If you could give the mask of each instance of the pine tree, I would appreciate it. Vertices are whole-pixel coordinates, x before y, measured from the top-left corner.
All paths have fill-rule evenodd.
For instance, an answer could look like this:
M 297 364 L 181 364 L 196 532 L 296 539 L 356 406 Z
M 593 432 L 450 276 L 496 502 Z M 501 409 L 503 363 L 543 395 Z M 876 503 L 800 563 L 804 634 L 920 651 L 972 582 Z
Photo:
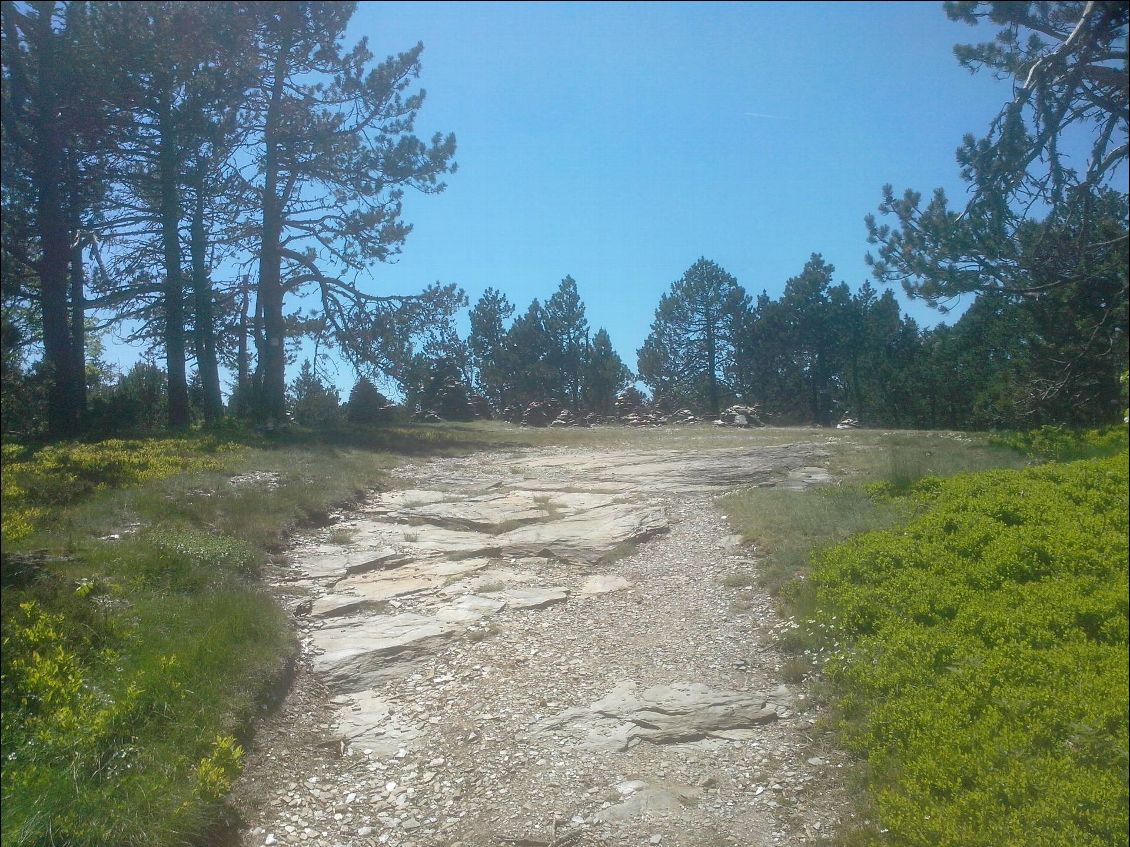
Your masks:
M 798 422 L 804 418 L 803 389 L 800 372 L 795 363 L 795 351 L 788 318 L 785 308 L 762 291 L 751 309 L 738 323 L 735 345 L 734 373 L 737 391 L 745 402 L 759 405 L 763 414 L 784 423 Z
M 821 425 L 829 424 L 833 405 L 832 387 L 840 370 L 840 361 L 849 328 L 851 306 L 849 289 L 843 284 L 833 286 L 834 267 L 824 261 L 820 254 L 813 254 L 799 275 L 788 280 L 780 302 L 791 342 L 794 366 L 800 374 L 808 404 L 808 420 Z
M 348 420 L 353 423 L 368 424 L 382 421 L 386 419 L 389 400 L 379 391 L 368 377 L 362 376 L 357 381 L 351 391 L 346 407 L 346 415 Z
M 188 327 L 192 325 L 192 346 L 203 391 L 205 422 L 212 424 L 222 415 L 210 273 L 213 249 L 208 221 L 219 205 L 233 213 L 238 199 L 225 189 L 224 171 L 238 139 L 233 120 L 253 77 L 248 57 L 253 51 L 248 16 L 235 4 L 190 4 L 160 0 L 95 4 L 93 17 L 103 47 L 115 60 L 108 73 L 132 120 L 129 132 L 120 135 L 113 177 L 116 185 L 109 221 L 128 249 L 119 251 L 112 282 L 104 279 L 103 295 L 115 301 L 130 298 L 142 305 L 131 316 L 151 322 L 164 349 L 169 385 L 169 426 L 186 427 L 189 418 L 187 360 L 190 349 Z M 151 296 L 143 289 L 160 279 L 156 304 L 148 306 Z
M 507 406 L 510 385 L 513 381 L 512 366 L 507 347 L 507 333 L 504 323 L 511 319 L 515 309 L 504 294 L 492 288 L 487 288 L 470 313 L 470 332 L 468 343 L 471 353 L 476 386 L 497 411 Z
M 584 366 L 589 342 L 588 334 L 589 330 L 584 305 L 580 298 L 575 280 L 567 275 L 561 282 L 558 289 L 550 298 L 544 310 L 544 322 L 551 344 L 546 359 L 547 366 L 555 371 L 557 376 L 558 392 L 576 412 L 581 396 Z
M 341 417 L 340 398 L 336 388 L 327 385 L 319 378 L 309 359 L 303 361 L 299 374 L 291 384 L 288 393 L 288 405 L 291 417 L 297 423 L 304 426 L 315 427 L 327 426 L 338 422 Z
M 17 272 L 29 285 L 20 293 L 37 307 L 46 382 L 47 436 L 71 437 L 79 433 L 85 407 L 84 350 L 85 312 L 81 243 L 104 193 L 103 170 L 111 146 L 109 128 L 113 122 L 114 105 L 106 93 L 106 57 L 100 55 L 91 33 L 88 4 L 44 2 L 25 4 L 5 2 L 2 6 L 2 85 L 3 153 L 6 294 L 10 293 L 7 275 L 13 263 L 24 267 Z M 12 245 L 31 245 L 33 254 L 8 253 Z
M 614 413 L 617 394 L 630 384 L 632 375 L 613 348 L 608 332 L 602 326 L 594 335 L 586 360 L 583 376 L 583 396 L 587 407 L 593 411 L 603 415 L 610 415 Z
M 1064 311 L 1053 323 L 1075 327 L 1075 339 L 1062 341 L 1075 350 L 1046 350 L 1049 367 L 1036 377 L 1042 383 L 1031 396 L 1035 405 L 1051 402 L 1051 392 L 1063 393 L 1062 407 L 1071 407 L 1072 391 L 1093 378 L 1068 364 L 1072 355 L 1089 370 L 1105 356 L 1104 372 L 1115 370 L 1125 348 L 1127 288 L 1126 283 L 1098 309 L 1072 310 L 1073 298 L 1056 292 L 1083 292 L 1094 286 L 1106 288 L 1105 273 L 1126 254 L 1128 201 L 1126 186 L 1128 99 L 1126 48 L 1130 9 L 1125 2 L 1062 2 L 1058 3 L 952 2 L 945 4 L 950 19 L 973 25 L 986 21 L 1000 28 L 991 42 L 954 47 L 958 61 L 972 72 L 985 69 L 1013 81 L 1012 95 L 981 138 L 968 134 L 955 155 L 968 188 L 962 208 L 952 208 L 943 190 L 937 188 L 928 202 L 910 188 L 897 197 L 891 185 L 884 186 L 880 214 L 894 217 L 894 225 L 880 224 L 873 215 L 867 215 L 868 240 L 878 248 L 868 259 L 878 280 L 901 283 L 908 293 L 942 309 L 948 300 L 967 293 L 993 294 L 1044 306 L 1057 301 Z M 1124 340 L 1111 346 L 1111 327 Z M 1087 349 L 1076 346 L 1079 339 L 1089 339 Z
M 373 366 L 402 353 L 408 332 L 429 323 L 432 307 L 448 303 L 456 294 L 455 286 L 434 286 L 419 296 L 378 296 L 362 290 L 357 280 L 373 264 L 397 255 L 411 228 L 401 220 L 401 198 L 408 187 L 430 194 L 443 190 L 442 175 L 453 169 L 454 136 L 437 134 L 426 144 L 411 133 L 424 93 L 405 93 L 419 73 L 422 43 L 369 69 L 372 56 L 364 40 L 346 51 L 340 43 L 354 8 L 352 3 L 303 2 L 254 3 L 258 24 L 258 77 L 247 117 L 258 146 L 256 154 L 262 209 L 257 249 L 259 262 L 258 299 L 264 323 L 259 362 L 266 420 L 277 419 L 283 414 L 286 326 L 284 302 L 287 294 L 312 284 L 318 286 L 326 322 L 343 352 L 360 365 Z
M 663 405 L 689 406 L 717 415 L 720 411 L 723 399 L 729 396 L 732 389 L 726 377 L 733 370 L 735 334 L 743 314 L 748 308 L 748 299 L 735 278 L 713 262 L 700 257 L 661 299 L 649 335 L 640 351 L 638 368 L 640 377 L 651 389 L 657 402 Z
M 539 301 L 534 299 L 524 314 L 515 320 L 507 333 L 506 344 L 510 361 L 514 363 L 512 374 L 512 401 L 524 404 L 537 400 L 558 399 L 556 392 L 560 385 L 558 377 L 549 362 L 552 346 L 552 340 L 545 326 L 543 310 Z

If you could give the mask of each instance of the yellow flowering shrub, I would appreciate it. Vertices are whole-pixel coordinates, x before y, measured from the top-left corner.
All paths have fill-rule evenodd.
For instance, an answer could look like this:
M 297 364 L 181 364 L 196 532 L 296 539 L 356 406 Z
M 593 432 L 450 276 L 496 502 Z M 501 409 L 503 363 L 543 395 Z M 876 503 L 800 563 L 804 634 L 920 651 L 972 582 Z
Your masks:
M 239 774 L 242 768 L 243 748 L 230 736 L 217 736 L 210 755 L 200 760 L 196 770 L 196 792 L 205 801 L 214 802 L 220 800 L 227 794 L 233 781 Z

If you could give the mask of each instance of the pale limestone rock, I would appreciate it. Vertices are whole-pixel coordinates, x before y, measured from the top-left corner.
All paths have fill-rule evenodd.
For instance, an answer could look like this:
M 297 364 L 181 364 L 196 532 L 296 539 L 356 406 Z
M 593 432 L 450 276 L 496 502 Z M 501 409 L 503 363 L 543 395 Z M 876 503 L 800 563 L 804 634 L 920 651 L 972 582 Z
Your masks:
M 791 694 L 782 686 L 769 695 L 713 690 L 700 683 L 684 683 L 655 686 L 639 692 L 634 682 L 622 681 L 608 694 L 588 707 L 570 708 L 533 726 L 534 733 L 564 732 L 578 738 L 583 747 L 598 750 L 624 751 L 643 740 L 658 744 L 690 742 L 706 738 L 727 738 L 736 730 L 748 730 L 758 725 L 774 721 L 791 702 Z
M 596 820 L 603 822 L 623 821 L 637 818 L 645 818 L 677 816 L 688 806 L 695 805 L 702 793 L 701 789 L 689 786 L 675 785 L 650 784 L 641 780 L 629 782 L 631 789 L 626 792 L 622 789 L 624 784 L 618 785 L 617 790 L 627 798 L 622 802 L 596 813 Z
M 497 537 L 478 532 L 454 530 L 436 527 L 399 525 L 397 529 L 400 545 L 412 555 L 418 557 L 434 555 L 456 558 L 488 557 L 500 555 L 502 549 Z
M 626 578 L 617 575 L 599 574 L 593 574 L 586 579 L 579 589 L 577 593 L 581 595 L 593 595 L 609 593 L 624 590 L 632 586 Z
M 376 570 L 386 570 L 396 568 L 412 560 L 391 547 L 386 547 L 374 553 L 367 554 L 364 561 L 344 565 L 345 574 L 353 575 L 365 573 Z
M 464 595 L 435 608 L 434 613 L 435 617 L 443 621 L 454 623 L 472 623 L 486 616 L 495 614 L 503 610 L 507 605 L 503 600 L 483 595 Z
M 499 526 L 514 525 L 544 520 L 550 513 L 534 499 L 536 495 L 522 492 L 512 492 L 485 498 L 472 498 L 451 502 L 443 502 L 399 510 L 398 516 L 411 523 L 427 523 L 452 529 L 491 533 L 495 532 Z
M 420 737 L 422 733 L 420 726 L 404 715 L 393 711 L 393 705 L 374 690 L 363 690 L 354 693 L 333 698 L 331 702 L 336 706 L 333 719 L 333 730 L 349 745 L 372 751 L 380 756 L 390 756 Z
M 349 614 L 354 611 L 373 606 L 389 599 L 439 587 L 445 582 L 443 576 L 417 574 L 390 579 L 351 582 L 348 587 L 348 591 L 338 592 L 324 596 L 314 601 L 311 613 L 314 617 L 334 617 Z
M 501 602 L 511 609 L 534 609 L 566 601 L 568 594 L 568 590 L 559 586 L 549 588 L 511 588 L 496 592 L 483 593 L 483 597 Z
M 407 612 L 399 615 L 356 616 L 315 631 L 312 635 L 312 646 L 321 652 L 314 657 L 314 667 L 333 686 L 348 693 L 368 687 L 384 673 L 397 673 L 397 664 L 403 664 L 435 650 L 462 629 L 459 625 L 436 618 Z
M 521 524 L 557 519 L 611 504 L 615 498 L 607 495 L 575 492 L 536 493 L 531 491 L 516 490 L 504 493 L 439 502 L 397 510 L 396 516 L 411 523 L 427 523 L 449 528 L 494 533 L 501 527 L 510 528 Z
M 640 542 L 669 528 L 663 508 L 630 504 L 613 504 L 554 521 L 522 527 L 494 537 L 501 549 L 510 554 L 544 555 L 579 563 L 594 563 L 611 558 L 622 550 L 623 546 Z
M 536 579 L 536 574 L 531 571 L 522 571 L 504 567 L 492 567 L 479 571 L 475 576 L 453 582 L 436 592 L 440 597 L 456 597 L 467 594 L 477 594 L 499 590 L 505 587 L 528 584 Z
M 453 577 L 483 569 L 490 563 L 489 559 L 438 559 L 421 561 L 389 572 L 370 573 L 344 578 L 335 584 L 333 593 L 313 601 L 312 614 L 316 617 L 328 617 L 348 614 L 355 610 L 377 605 L 386 600 L 441 588 Z
M 385 492 L 381 494 L 370 503 L 366 511 L 383 513 L 441 502 L 450 499 L 452 495 L 447 492 L 427 489 L 404 489 L 397 491 Z

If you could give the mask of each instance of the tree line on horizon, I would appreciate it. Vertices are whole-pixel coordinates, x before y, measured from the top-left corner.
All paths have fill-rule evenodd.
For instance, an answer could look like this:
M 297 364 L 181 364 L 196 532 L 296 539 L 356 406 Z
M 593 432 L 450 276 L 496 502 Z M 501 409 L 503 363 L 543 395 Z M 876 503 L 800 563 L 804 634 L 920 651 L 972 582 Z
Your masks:
M 337 409 L 340 400 L 317 373 L 321 353 L 332 348 L 353 366 L 364 394 L 381 380 L 395 385 L 409 407 L 429 404 L 442 384 L 480 395 L 495 412 L 549 398 L 574 410 L 610 414 L 618 393 L 644 382 L 656 408 L 714 415 L 732 401 L 757 405 L 771 422 L 831 424 L 845 414 L 868 426 L 973 428 L 1112 421 L 1123 412 L 1127 362 L 1126 3 L 946 3 L 951 20 L 998 27 L 993 41 L 954 48 L 961 65 L 1013 79 L 1014 93 L 983 137 L 967 136 L 956 154 L 969 199 L 957 210 L 939 188 L 925 204 L 920 193 L 884 187 L 878 217 L 865 218 L 875 279 L 938 307 L 963 294 L 976 299 L 956 323 L 923 329 L 901 312 L 893 293 L 864 284 L 853 292 L 816 253 L 777 298 L 753 296 L 719 265 L 701 258 L 663 295 L 633 371 L 618 357 L 606 330 L 591 332 L 575 281 L 567 276 L 551 297 L 520 312 L 499 290 L 489 289 L 470 311 L 471 334 L 461 340 L 453 322 L 469 301 L 456 285 L 437 283 L 414 295 L 373 295 L 364 282 L 373 265 L 397 256 L 412 227 L 401 219 L 405 192 L 437 193 L 454 167 L 454 135 L 415 136 L 425 92 L 416 89 L 422 44 L 376 63 L 364 39 L 350 48 L 342 42 L 354 2 L 52 2 L 2 2 L 2 186 L 3 414 L 5 435 L 54 439 L 112 431 L 216 425 L 227 415 L 270 428 L 302 408 Z M 117 377 L 100 359 L 100 336 L 112 329 L 159 357 Z M 288 386 L 285 373 L 305 340 L 315 343 L 313 359 Z M 1068 134 L 1092 139 L 1088 155 L 1071 159 L 1059 141 Z M 295 308 L 301 293 L 312 294 L 316 309 Z M 221 369 L 235 376 L 225 405 Z
M 696 262 L 660 301 L 650 333 L 639 353 L 639 374 L 662 409 L 683 407 L 716 416 L 720 408 L 734 401 L 759 407 L 764 418 L 775 423 L 833 425 L 845 417 L 870 426 L 971 429 L 1028 427 L 1048 423 L 1094 424 L 1116 420 L 1120 413 L 1121 377 L 1127 358 L 1093 339 L 1094 307 L 1089 315 L 1081 297 L 1072 304 L 1080 324 L 1063 324 L 1064 299 L 1078 292 L 1040 300 L 1015 300 L 991 294 L 979 296 L 957 322 L 924 329 L 902 312 L 891 289 L 880 292 L 866 281 L 853 293 L 846 283 L 833 281 L 834 267 L 814 253 L 799 274 L 787 280 L 780 298 L 751 297 L 726 270 L 703 258 Z M 1117 292 L 1119 273 L 1112 273 L 1104 291 L 1092 291 L 1097 300 Z M 1125 330 L 1111 325 L 1109 341 L 1116 343 Z M 1075 360 L 1065 380 L 1060 365 L 1066 357 Z
M 604 328 L 592 334 L 575 279 L 568 275 L 544 305 L 536 298 L 521 315 L 503 292 L 489 288 L 470 311 L 470 333 L 465 340 L 452 333 L 441 354 L 419 358 L 405 393 L 407 411 L 437 408 L 432 387 L 444 379 L 457 381 L 465 394 L 481 393 L 495 413 L 548 399 L 574 411 L 613 415 L 617 397 L 641 381 L 650 392 L 649 406 L 663 414 L 685 409 L 711 419 L 734 402 L 754 406 L 769 423 L 834 425 L 846 417 L 868 426 L 969 429 L 1022 428 L 1053 422 L 1092 425 L 1115 421 L 1121 413 L 1122 375 L 1127 360 L 1093 341 L 1093 327 L 1102 303 L 1114 296 L 1125 273 L 1125 260 L 1107 276 L 1090 279 L 1087 292 L 1096 306 L 1075 290 L 1036 300 L 1015 300 L 991 294 L 980 295 L 958 321 L 925 329 L 903 312 L 891 288 L 880 292 L 866 281 L 853 292 L 846 283 L 834 281 L 835 268 L 814 253 L 799 274 L 786 281 L 781 297 L 750 296 L 732 275 L 714 262 L 701 257 L 663 294 L 633 372 L 622 362 Z M 322 420 L 334 415 L 339 398 L 307 362 L 291 388 L 291 408 L 318 409 Z M 373 389 L 361 380 L 347 407 L 374 409 L 373 401 L 362 401 Z M 1060 362 L 1075 360 L 1067 380 L 1063 382 Z M 1116 343 L 1121 329 L 1112 325 L 1110 341 Z M 1064 315 L 1074 312 L 1075 323 L 1064 323 Z

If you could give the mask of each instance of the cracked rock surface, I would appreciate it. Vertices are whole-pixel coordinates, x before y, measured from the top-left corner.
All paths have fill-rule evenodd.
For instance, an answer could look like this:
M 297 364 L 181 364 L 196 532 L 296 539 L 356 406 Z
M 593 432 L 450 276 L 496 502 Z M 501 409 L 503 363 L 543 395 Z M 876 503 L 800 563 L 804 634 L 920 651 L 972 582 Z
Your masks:
M 759 588 L 726 588 L 724 577 L 757 569 L 749 552 L 736 545 L 712 499 L 739 486 L 772 485 L 797 489 L 829 481 L 817 444 L 768 447 L 649 451 L 543 448 L 435 461 L 398 470 L 403 489 L 375 494 L 332 527 L 299 542 L 270 578 L 277 595 L 295 614 L 304 649 L 294 684 L 279 710 L 263 721 L 232 799 L 245 824 L 238 837 L 242 847 L 303 844 L 468 847 L 495 845 L 777 845 L 806 843 L 834 826 L 838 812 L 837 753 L 819 750 L 803 686 L 782 686 L 775 634 L 785 626 Z

